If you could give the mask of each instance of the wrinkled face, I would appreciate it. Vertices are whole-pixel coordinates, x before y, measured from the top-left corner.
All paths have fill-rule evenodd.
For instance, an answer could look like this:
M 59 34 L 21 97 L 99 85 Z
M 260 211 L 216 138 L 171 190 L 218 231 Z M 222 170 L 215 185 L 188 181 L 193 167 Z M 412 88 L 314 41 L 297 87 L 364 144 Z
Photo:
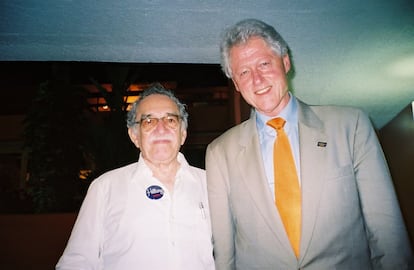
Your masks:
M 147 121 L 147 123 L 143 123 L 137 124 L 128 130 L 131 140 L 141 151 L 143 158 L 147 161 L 153 164 L 166 164 L 175 160 L 182 144 L 183 144 L 186 138 L 186 131 L 182 129 L 182 122 L 180 118 L 174 117 L 179 115 L 179 111 L 177 105 L 168 97 L 164 95 L 155 94 L 145 98 L 140 104 L 137 111 L 137 120 L 142 122 Z M 174 123 L 172 122 L 178 119 L 178 124 L 174 129 Z M 154 125 L 149 125 L 149 121 L 158 122 Z
M 290 69 L 290 60 L 288 55 L 282 57 L 275 53 L 266 43 L 262 38 L 255 37 L 250 39 L 245 43 L 232 47 L 229 54 L 230 58 L 230 67 L 232 71 L 232 79 L 235 85 L 237 91 L 239 91 L 248 104 L 256 108 L 259 112 L 272 117 L 277 115 L 287 104 L 289 100 L 288 89 L 287 73 Z

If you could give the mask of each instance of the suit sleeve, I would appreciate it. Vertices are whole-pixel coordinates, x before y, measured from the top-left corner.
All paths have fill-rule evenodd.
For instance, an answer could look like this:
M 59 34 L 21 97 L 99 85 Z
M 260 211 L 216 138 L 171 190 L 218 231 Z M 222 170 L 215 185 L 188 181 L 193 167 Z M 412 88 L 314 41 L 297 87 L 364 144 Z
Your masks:
M 391 178 L 383 153 L 375 132 L 367 116 L 361 112 L 356 123 L 353 148 L 354 150 L 354 169 L 358 187 L 360 200 L 366 228 L 366 232 L 369 240 L 369 244 L 373 269 L 413 269 L 413 259 L 408 237 Z
M 215 263 L 217 270 L 231 269 L 235 269 L 234 262 L 234 231 L 231 209 L 231 205 L 229 197 L 229 182 L 227 170 L 228 166 L 225 154 L 219 145 L 209 145 L 206 152 L 207 187 L 209 199 L 212 227 Z

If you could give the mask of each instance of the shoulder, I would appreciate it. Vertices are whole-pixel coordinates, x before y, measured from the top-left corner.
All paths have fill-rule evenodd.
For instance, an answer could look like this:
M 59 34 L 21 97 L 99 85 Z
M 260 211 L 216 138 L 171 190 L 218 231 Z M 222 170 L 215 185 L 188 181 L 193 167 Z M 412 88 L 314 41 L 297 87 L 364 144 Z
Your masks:
M 245 139 L 250 137 L 256 134 L 255 118 L 251 117 L 243 122 L 229 129 L 222 134 L 211 142 L 208 147 L 210 148 L 228 146 L 234 145 L 239 143 L 245 141 Z
M 362 109 L 355 107 L 348 106 L 334 105 L 309 105 L 312 110 L 320 114 L 328 116 L 330 115 L 345 116 L 362 114 L 366 114 L 365 113 Z
M 177 157 L 179 162 L 181 163 L 181 167 L 180 171 L 181 171 L 186 175 L 187 175 L 191 178 L 198 180 L 205 180 L 206 176 L 206 174 L 205 170 L 194 166 L 189 164 L 185 156 L 180 152 L 179 152 Z
M 205 179 L 206 175 L 206 171 L 203 169 L 189 165 L 188 168 L 189 172 L 193 175 L 199 179 Z
M 367 113 L 360 108 L 356 107 L 349 106 L 331 105 L 309 105 L 300 101 L 298 109 L 299 115 L 299 121 L 302 121 L 306 123 L 315 123 L 320 122 L 323 126 L 329 125 L 333 125 L 338 126 L 350 124 L 355 125 L 359 123 L 370 124 L 370 121 Z
M 132 179 L 132 175 L 135 170 L 136 170 L 137 166 L 137 162 L 134 163 L 130 164 L 129 164 L 122 167 L 111 170 L 104 173 L 93 181 L 91 184 L 92 189 L 93 188 L 109 188 L 120 185 L 125 185 L 125 184 L 128 180 Z
M 335 114 L 357 113 L 364 113 L 361 108 L 351 106 L 335 105 L 314 105 L 306 103 L 297 98 L 296 98 L 298 102 L 298 107 L 299 111 L 307 112 L 305 111 L 309 110 L 319 113 L 324 113 L 331 112 Z

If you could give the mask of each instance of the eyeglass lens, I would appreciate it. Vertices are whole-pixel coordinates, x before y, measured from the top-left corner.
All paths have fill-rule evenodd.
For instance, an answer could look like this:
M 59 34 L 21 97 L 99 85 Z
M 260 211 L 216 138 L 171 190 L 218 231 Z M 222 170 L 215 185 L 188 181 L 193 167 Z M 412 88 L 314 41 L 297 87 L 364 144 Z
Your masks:
M 173 114 L 169 114 L 169 115 L 160 118 L 152 117 L 146 117 L 142 118 L 140 122 L 139 122 L 143 130 L 148 131 L 156 127 L 159 121 L 161 120 L 165 127 L 167 127 L 171 129 L 175 129 L 178 127 L 179 121 L 180 120 L 178 115 Z

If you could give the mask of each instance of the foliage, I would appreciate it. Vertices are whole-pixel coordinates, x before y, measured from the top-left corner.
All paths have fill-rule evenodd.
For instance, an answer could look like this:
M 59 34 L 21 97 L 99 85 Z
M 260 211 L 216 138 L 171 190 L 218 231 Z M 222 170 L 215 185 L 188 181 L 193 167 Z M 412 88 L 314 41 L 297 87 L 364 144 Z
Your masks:
M 29 192 L 32 197 L 36 212 L 70 211 L 78 206 L 79 202 L 74 199 L 81 197 L 82 183 L 79 179 L 79 172 L 83 165 L 84 132 L 86 123 L 83 113 L 86 107 L 85 90 L 79 87 L 74 87 L 61 80 L 52 80 L 41 84 L 25 120 L 25 145 L 30 149 L 29 160 Z
M 35 212 L 65 212 L 78 210 L 88 186 L 93 179 L 104 172 L 131 162 L 137 159 L 137 151 L 129 139 L 125 124 L 126 106 L 124 98 L 133 77 L 129 78 L 129 70 L 121 66 L 107 70 L 112 84 L 112 91 L 108 91 L 95 80 L 91 78 L 91 82 L 99 89 L 110 108 L 110 112 L 95 112 L 90 110 L 87 101 L 88 94 L 84 88 L 71 84 L 68 70 L 57 65 L 55 76 L 50 80 L 40 85 L 39 89 L 25 120 L 25 146 L 30 149 L 29 160 L 29 192 L 33 200 Z M 92 171 L 86 179 L 80 179 L 80 169 L 88 169 Z
M 112 86 L 112 91 L 106 90 L 99 82 L 92 78 L 90 80 L 100 92 L 109 106 L 109 112 L 95 114 L 93 117 L 95 121 L 91 121 L 88 130 L 88 152 L 91 159 L 93 170 L 89 177 L 90 181 L 91 180 L 108 170 L 113 169 L 137 160 L 137 151 L 131 142 L 127 133 L 126 124 L 126 113 L 127 106 L 125 98 L 131 83 L 135 78 L 137 74 L 135 73 L 130 76 L 129 68 L 125 66 L 108 66 L 107 73 Z

